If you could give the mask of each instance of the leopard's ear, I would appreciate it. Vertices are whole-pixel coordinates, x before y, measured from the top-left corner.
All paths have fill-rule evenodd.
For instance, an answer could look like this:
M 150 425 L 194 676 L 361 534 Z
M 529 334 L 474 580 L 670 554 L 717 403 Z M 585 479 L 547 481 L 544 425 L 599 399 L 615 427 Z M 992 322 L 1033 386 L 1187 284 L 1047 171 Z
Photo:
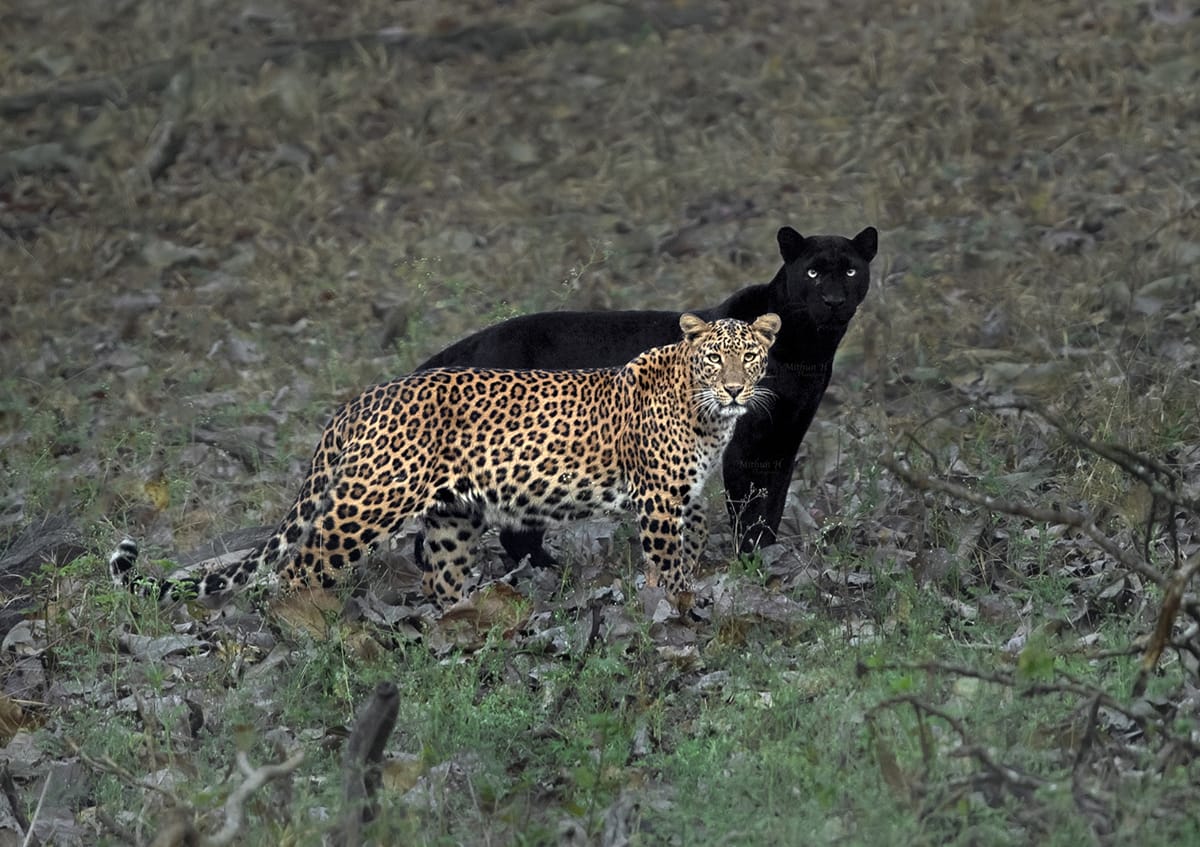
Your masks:
M 680 327 L 684 334 L 685 341 L 693 342 L 706 333 L 709 328 L 709 324 L 695 315 L 686 313 L 680 316 Z
M 751 327 L 752 331 L 761 339 L 767 348 L 771 347 L 781 326 L 781 320 L 777 314 L 773 313 L 766 313 L 755 320 Z
M 874 258 L 877 252 L 878 242 L 878 234 L 876 229 L 872 226 L 868 226 L 855 236 L 852 240 L 853 245 L 864 261 L 869 262 Z
M 789 226 L 784 226 L 778 231 L 777 238 L 782 258 L 785 263 L 790 263 L 799 258 L 803 250 L 805 238 L 796 230 Z

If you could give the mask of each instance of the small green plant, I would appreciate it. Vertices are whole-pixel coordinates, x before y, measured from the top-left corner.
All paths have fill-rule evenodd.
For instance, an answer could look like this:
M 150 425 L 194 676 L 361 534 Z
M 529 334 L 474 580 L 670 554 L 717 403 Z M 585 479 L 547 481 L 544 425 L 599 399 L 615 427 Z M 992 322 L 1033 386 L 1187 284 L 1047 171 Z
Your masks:
M 739 552 L 732 561 L 729 569 L 731 573 L 739 574 L 761 583 L 766 580 L 767 574 L 761 553 L 757 550 L 747 553 Z

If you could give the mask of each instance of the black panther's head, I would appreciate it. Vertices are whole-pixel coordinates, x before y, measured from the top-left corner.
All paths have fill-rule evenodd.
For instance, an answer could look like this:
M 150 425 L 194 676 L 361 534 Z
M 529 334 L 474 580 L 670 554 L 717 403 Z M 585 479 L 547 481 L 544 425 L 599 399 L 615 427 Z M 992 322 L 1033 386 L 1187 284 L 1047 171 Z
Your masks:
M 803 236 L 793 228 L 785 226 L 779 230 L 777 237 L 785 267 L 783 279 L 776 282 L 771 296 L 771 308 L 785 316 L 806 313 L 817 327 L 844 327 L 854 315 L 858 306 L 866 296 L 870 281 L 870 263 L 877 251 L 878 235 L 875 227 L 866 227 L 852 239 L 836 236 Z

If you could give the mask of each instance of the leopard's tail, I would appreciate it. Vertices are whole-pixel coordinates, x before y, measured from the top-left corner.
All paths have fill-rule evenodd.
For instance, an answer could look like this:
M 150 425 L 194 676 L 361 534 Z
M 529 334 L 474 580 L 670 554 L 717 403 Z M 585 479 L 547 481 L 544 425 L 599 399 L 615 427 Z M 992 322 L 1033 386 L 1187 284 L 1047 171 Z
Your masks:
M 123 539 L 109 558 L 109 569 L 114 585 L 142 596 L 153 596 L 160 600 L 176 600 L 224 598 L 253 586 L 262 586 L 271 592 L 278 588 L 281 576 L 275 566 L 292 562 L 302 547 L 313 545 L 313 536 L 321 532 L 321 522 L 333 507 L 333 493 L 340 477 L 329 465 L 330 456 L 338 462 L 356 461 L 357 452 L 343 450 L 338 418 L 343 413 L 340 409 L 332 424 L 334 442 L 327 451 L 318 446 L 311 461 L 305 483 L 286 516 L 266 541 L 244 557 L 206 572 L 174 578 L 157 578 L 139 574 L 135 567 L 138 554 L 137 544 L 130 538 Z M 306 490 L 311 481 L 324 478 L 315 498 Z
M 109 572 L 115 587 L 126 589 L 139 596 L 151 596 L 162 599 L 169 595 L 176 599 L 188 596 L 190 587 L 190 596 L 195 596 L 196 591 L 195 579 L 191 586 L 180 585 L 177 591 L 175 585 L 188 580 L 161 579 L 140 574 L 135 570 L 139 551 L 136 542 L 130 538 L 124 538 L 109 557 Z
M 160 578 L 138 573 L 135 566 L 140 551 L 135 541 L 125 537 L 109 557 L 109 571 L 114 585 L 140 596 L 153 597 L 161 601 L 175 601 L 210 598 L 239 591 L 256 581 L 251 578 L 262 572 L 261 564 L 267 549 L 266 544 L 237 561 L 205 573 L 169 578 Z
M 285 519 L 266 541 L 238 560 L 201 573 L 169 578 L 159 578 L 139 573 L 135 567 L 139 552 L 136 542 L 129 538 L 123 539 L 109 557 L 109 572 L 115 586 L 141 596 L 154 597 L 160 601 L 207 600 L 211 606 L 250 587 L 261 586 L 271 594 L 279 587 L 280 575 L 274 565 L 291 561 L 303 544 L 310 544 L 312 536 L 320 531 L 320 522 L 332 506 L 331 494 L 334 482 L 330 481 L 316 507 L 310 511 L 302 508 L 299 499 L 292 507 Z

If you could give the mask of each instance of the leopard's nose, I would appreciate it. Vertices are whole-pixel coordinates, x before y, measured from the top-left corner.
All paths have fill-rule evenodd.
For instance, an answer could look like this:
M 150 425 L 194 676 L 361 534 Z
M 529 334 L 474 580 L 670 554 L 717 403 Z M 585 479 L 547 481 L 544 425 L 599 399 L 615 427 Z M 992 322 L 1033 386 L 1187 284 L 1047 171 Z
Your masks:
M 743 384 L 726 384 L 724 387 L 728 394 L 733 399 L 737 399 L 745 387 Z

